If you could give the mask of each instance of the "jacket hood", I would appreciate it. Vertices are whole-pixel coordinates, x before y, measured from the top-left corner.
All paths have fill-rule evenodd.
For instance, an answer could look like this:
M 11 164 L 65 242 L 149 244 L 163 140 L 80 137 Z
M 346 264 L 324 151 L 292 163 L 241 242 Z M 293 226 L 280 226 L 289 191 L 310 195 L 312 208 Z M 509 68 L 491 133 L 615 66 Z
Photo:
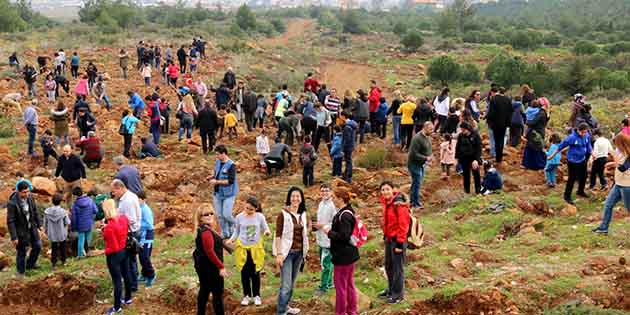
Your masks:
M 59 206 L 53 206 L 51 207 L 46 209 L 44 213 L 46 217 L 53 221 L 58 221 L 63 219 L 66 215 L 67 214 L 65 210 Z
M 348 119 L 347 121 L 346 119 L 345 125 L 352 127 L 353 129 L 357 129 L 358 128 L 358 124 L 354 121 L 350 119 Z
M 81 196 L 76 199 L 75 203 L 79 208 L 84 209 L 89 207 L 91 203 L 91 198 L 87 196 Z

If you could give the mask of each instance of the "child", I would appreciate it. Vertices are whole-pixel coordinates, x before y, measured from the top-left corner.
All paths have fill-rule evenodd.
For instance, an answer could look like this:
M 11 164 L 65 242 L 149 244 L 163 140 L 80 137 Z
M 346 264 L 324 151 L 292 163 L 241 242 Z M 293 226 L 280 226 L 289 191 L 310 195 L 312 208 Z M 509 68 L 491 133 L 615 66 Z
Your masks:
M 597 176 L 600 180 L 600 190 L 604 191 L 607 187 L 606 177 L 604 173 L 609 154 L 613 153 L 613 148 L 610 141 L 603 136 L 600 129 L 596 129 L 592 132 L 595 139 L 593 147 L 592 156 L 593 160 L 590 178 L 590 188 L 592 191 L 595 187 Z
M 270 236 L 271 232 L 262 211 L 261 205 L 255 197 L 248 197 L 244 211 L 237 215 L 235 219 L 235 230 L 230 239 L 226 241 L 226 245 L 236 244 L 233 254 L 237 270 L 241 271 L 242 286 L 244 291 L 241 305 L 247 306 L 253 300 L 255 305 L 258 306 L 262 304 L 260 293 L 260 272 L 264 264 L 264 244 L 262 235 Z
M 300 161 L 303 166 L 303 183 L 306 188 L 314 184 L 314 166 L 317 159 L 317 155 L 311 143 L 311 137 L 307 134 L 304 138 L 304 144 L 301 149 Z
M 19 171 L 15 173 L 16 180 L 15 191 L 18 191 L 18 185 L 22 182 L 24 182 L 29 186 L 29 190 L 32 191 L 32 184 L 29 180 L 25 178 L 25 176 L 23 172 L 21 172 Z
M 223 136 L 224 129 L 225 123 L 225 116 L 227 115 L 226 106 L 227 105 L 222 105 L 221 104 L 220 109 L 217 113 L 218 119 L 219 136 L 218 137 L 220 140 Z
M 331 146 L 330 153 L 331 158 L 333 163 L 332 168 L 332 176 L 336 176 L 341 177 L 342 175 L 342 162 L 343 158 L 342 143 L 343 136 L 342 131 L 342 127 L 339 125 L 335 125 L 334 129 L 334 133 Z
M 256 146 L 257 154 L 261 156 L 261 162 L 269 152 L 270 151 L 269 142 L 268 138 L 266 134 L 266 129 L 262 128 L 260 134 L 256 139 Z
M 236 127 L 237 127 L 238 122 L 236 117 L 234 113 L 232 113 L 230 109 L 226 109 L 226 114 L 224 118 L 224 125 L 227 130 L 229 139 L 233 139 L 233 136 L 236 137 L 238 136 Z
M 322 184 L 320 187 L 320 192 L 321 200 L 318 207 L 317 214 L 317 221 L 314 225 L 316 232 L 316 241 L 320 249 L 320 264 L 322 268 L 321 277 L 321 282 L 319 287 L 315 293 L 317 295 L 324 295 L 328 290 L 333 288 L 333 271 L 332 256 L 330 250 L 330 240 L 325 231 L 326 227 L 330 228 L 332 224 L 333 218 L 337 212 L 337 209 L 333 201 L 331 190 L 327 184 Z
M 440 153 L 441 161 L 440 159 L 442 170 L 442 177 L 447 178 L 450 174 L 450 170 L 452 166 L 456 163 L 455 154 L 456 141 L 452 140 L 452 134 L 448 133 L 444 135 L 445 141 L 440 144 Z
M 59 193 L 55 193 L 52 198 L 53 206 L 48 208 L 44 211 L 44 227 L 47 236 L 51 244 L 51 259 L 52 269 L 54 272 L 58 259 L 60 259 L 61 265 L 65 265 L 66 259 L 66 242 L 68 234 L 67 229 L 68 225 L 70 225 L 70 220 L 66 210 L 59 206 L 63 199 L 63 195 Z
M 76 199 L 72 206 L 72 220 L 71 224 L 72 230 L 78 232 L 78 240 L 77 257 L 82 258 L 87 254 L 85 250 L 91 242 L 92 234 L 92 229 L 94 222 L 94 218 L 97 214 L 98 210 L 93 200 L 89 196 L 85 195 L 80 187 L 75 187 L 72 192 Z
M 444 132 L 452 134 L 456 132 L 459 124 L 460 118 L 456 107 L 450 107 L 449 110 L 445 127 Z
M 49 103 L 54 103 L 56 98 L 55 99 L 57 85 L 56 81 L 54 79 L 52 74 L 48 74 L 45 81 L 44 86 L 47 93 Z
M 44 168 L 46 168 L 48 164 L 48 160 L 50 156 L 51 156 L 56 159 L 57 159 L 57 154 L 53 146 L 54 144 L 52 131 L 48 128 L 40 138 L 40 144 L 42 148 L 43 154 L 44 155 L 43 162 Z
M 152 246 L 154 238 L 154 226 L 153 211 L 146 203 L 146 195 L 144 191 L 140 191 L 137 195 L 140 203 L 141 213 L 140 240 L 140 245 L 142 246 L 142 250 L 139 254 L 139 258 L 142 269 L 141 272 L 141 277 L 137 280 L 140 282 L 145 282 L 145 287 L 151 287 L 156 278 L 156 274 L 151 262 Z
M 547 161 L 545 168 L 545 174 L 547 185 L 551 188 L 556 187 L 556 171 L 560 164 L 561 155 L 557 154 L 553 159 Z M 560 135 L 557 132 L 551 135 L 550 141 L 550 145 L 546 153 L 547 157 L 548 157 L 556 151 L 561 141 Z
M 151 66 L 147 63 L 145 63 L 143 68 L 141 72 L 144 79 L 145 85 L 145 86 L 150 87 L 151 81 L 151 75 L 152 77 L 151 70 Z
M 482 183 L 482 187 L 481 192 L 484 196 L 492 193 L 498 191 L 502 190 L 503 182 L 502 178 L 500 173 L 495 169 L 490 161 L 484 161 L 483 165 L 485 174 Z

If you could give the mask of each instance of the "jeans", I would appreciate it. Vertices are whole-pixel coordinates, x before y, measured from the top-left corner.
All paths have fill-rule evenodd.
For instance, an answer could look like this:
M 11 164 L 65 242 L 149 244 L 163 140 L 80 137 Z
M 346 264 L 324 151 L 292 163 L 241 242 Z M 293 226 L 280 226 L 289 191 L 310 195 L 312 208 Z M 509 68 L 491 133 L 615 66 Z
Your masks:
M 330 141 L 330 130 L 328 127 L 322 126 L 318 126 L 314 136 L 313 142 L 313 146 L 316 152 L 317 151 L 318 151 L 321 141 L 321 139 L 324 139 L 325 143 L 329 143 Z
M 92 232 L 90 231 L 86 231 L 88 232 L 78 232 L 78 246 L 77 255 L 78 257 L 82 257 L 86 255 L 85 248 L 86 244 L 88 246 L 91 241 L 92 237 Z
M 121 68 L 123 78 L 126 80 L 128 78 L 127 73 L 127 67 L 123 67 L 125 68 Z
M 365 135 L 366 124 L 366 120 L 364 119 L 359 119 L 357 122 L 359 126 L 359 128 L 357 136 L 359 140 L 359 143 L 362 144 L 364 143 Z
M 51 242 L 51 263 L 53 267 L 55 266 L 58 260 L 60 260 L 62 264 L 65 264 L 66 260 L 66 241 L 62 241 L 60 242 Z
M 590 177 L 590 187 L 591 189 L 595 188 L 597 176 L 600 180 L 600 184 L 602 187 L 606 187 L 607 183 L 606 177 L 604 173 L 605 169 L 605 165 L 607 162 L 607 157 L 601 157 L 593 161 L 592 166 Z
M 304 166 L 303 171 L 303 185 L 306 187 L 312 186 L 314 183 L 314 168 L 315 167 L 311 166 L 310 167 Z
M 48 100 L 49 102 L 54 103 L 55 101 L 55 91 L 53 90 L 47 90 L 47 94 Z
M 392 120 L 393 126 L 393 144 L 400 144 L 400 128 L 402 116 L 398 115 L 394 116 L 393 116 Z
M 551 184 L 555 185 L 557 181 L 556 176 L 557 172 L 557 168 L 560 166 L 557 164 L 547 164 L 545 168 L 545 175 L 547 183 L 547 184 Z
M 625 187 L 619 186 L 615 184 L 611 189 L 604 203 L 604 213 L 602 221 L 598 229 L 607 231 L 612 220 L 613 208 L 620 200 L 623 200 L 625 210 L 630 212 L 630 187 Z
M 149 87 L 151 84 L 151 77 L 144 77 L 145 86 Z
M 448 116 L 444 115 L 437 115 L 437 123 L 434 128 L 434 132 L 439 131 L 442 135 L 445 131 L 445 129 Z
M 387 290 L 389 297 L 396 298 L 404 298 L 404 287 L 405 279 L 404 268 L 406 247 L 406 243 L 403 244 L 402 253 L 395 253 L 394 250 L 397 243 L 390 240 L 385 240 L 385 268 L 388 281 L 388 286 Z
M 256 272 L 256 267 L 253 261 L 250 250 L 247 250 L 247 255 L 246 262 L 241 271 L 241 279 L 243 291 L 243 296 L 254 297 L 260 297 L 260 272 Z
M 150 129 L 150 133 L 152 134 L 154 144 L 158 145 L 160 144 L 161 132 L 160 126 L 160 122 L 159 120 L 157 121 L 151 121 Z
M 69 141 L 69 137 L 67 134 L 63 136 L 64 144 L 68 144 L 70 143 Z M 61 141 L 62 137 L 61 136 L 57 136 L 56 138 L 56 142 L 58 146 L 61 145 Z
M 37 130 L 37 126 L 32 124 L 28 124 L 30 125 L 26 125 L 26 127 L 28 131 L 28 154 L 32 156 L 35 152 L 34 151 L 34 145 L 36 138 Z
M 147 279 L 152 279 L 155 275 L 155 271 L 151 261 L 152 247 L 153 243 L 144 243 L 142 249 L 142 250 L 139 254 L 139 260 L 142 268 L 141 273 L 142 276 Z M 150 232 L 153 233 L 153 231 Z
M 584 189 L 586 184 L 587 172 L 587 159 L 580 163 L 576 163 L 568 162 L 568 179 L 566 183 L 564 194 L 564 200 L 571 200 L 572 197 L 573 187 L 576 180 L 578 181 L 578 187 L 577 194 L 581 195 L 584 194 Z
M 352 179 L 352 170 L 353 166 L 352 161 L 352 155 L 353 151 L 344 149 L 344 159 L 346 166 L 344 176 L 344 178 L 343 178 L 346 182 L 351 183 Z
M 235 220 L 232 214 L 232 211 L 236 200 L 236 196 L 225 198 L 221 198 L 215 193 L 213 200 L 214 209 L 218 219 L 221 229 L 223 237 L 228 238 L 232 236 L 233 231 L 235 223 Z
M 357 315 L 357 294 L 354 279 L 354 275 L 355 263 L 347 265 L 334 265 L 334 281 L 336 293 L 335 314 L 338 315 Z
M 342 177 L 342 167 L 343 157 L 338 157 L 340 158 L 333 158 L 332 165 L 332 176 Z
M 492 128 L 488 128 L 488 136 L 490 148 L 490 157 L 494 158 L 496 155 L 496 147 L 494 135 Z
M 57 154 L 55 150 L 51 147 L 47 147 L 49 148 L 43 148 L 44 159 L 43 163 L 45 168 L 48 164 L 48 159 L 51 155 L 54 159 L 57 159 Z
M 71 65 L 71 73 L 72 77 L 76 79 L 77 77 L 78 79 L 78 73 L 79 65 Z
M 180 125 L 178 139 L 181 141 L 183 139 L 184 131 L 186 131 L 186 135 L 187 139 L 191 139 L 192 135 L 193 122 L 193 118 L 192 115 L 186 114 L 184 114 L 184 116 L 180 121 Z
M 36 97 L 37 92 L 36 83 L 36 82 L 31 83 L 27 82 L 27 86 L 29 94 L 29 96 L 34 97 Z
M 108 96 L 106 95 L 105 94 L 102 98 L 102 99 L 105 104 L 107 110 L 110 111 L 112 107 L 111 104 L 111 102 Z M 97 98 L 97 103 L 101 104 L 100 103 L 99 100 Z
M 114 309 L 120 309 L 121 304 L 123 285 L 124 280 L 125 292 L 124 300 L 130 300 L 132 296 L 132 292 L 130 284 L 130 280 L 128 276 L 128 266 L 126 263 L 126 254 L 125 249 L 117 253 L 107 255 L 106 258 L 107 265 L 110 275 L 112 279 L 114 290 Z
M 328 290 L 333 288 L 333 272 L 332 255 L 329 248 L 320 247 L 320 264 L 322 269 L 321 276 L 321 282 L 319 288 L 320 291 L 325 292 Z
M 412 178 L 412 182 L 411 186 L 410 197 L 411 206 L 415 208 L 422 208 L 422 203 L 420 193 L 420 191 L 424 175 L 424 166 L 415 166 L 409 165 L 408 168 Z
M 291 250 L 288 254 L 283 263 L 280 274 L 281 280 L 280 279 L 281 285 L 278 296 L 277 311 L 277 315 L 284 315 L 287 311 L 288 305 L 292 297 L 293 291 L 297 276 L 303 262 L 303 251 L 295 251 Z
M 126 251 L 126 255 L 127 257 L 126 262 L 128 270 L 127 274 L 129 278 L 130 287 L 133 292 L 137 291 L 138 285 L 138 274 L 137 257 L 137 253 L 129 251 Z M 139 240 L 138 232 L 134 232 L 134 237 Z
M 37 229 L 31 229 L 30 234 L 30 238 L 28 242 L 23 240 L 18 239 L 18 243 L 16 249 L 16 268 L 18 273 L 24 274 L 26 269 L 29 269 L 35 266 L 42 246 L 39 237 Z M 26 258 L 27 245 L 31 247 L 31 249 L 27 260 Z

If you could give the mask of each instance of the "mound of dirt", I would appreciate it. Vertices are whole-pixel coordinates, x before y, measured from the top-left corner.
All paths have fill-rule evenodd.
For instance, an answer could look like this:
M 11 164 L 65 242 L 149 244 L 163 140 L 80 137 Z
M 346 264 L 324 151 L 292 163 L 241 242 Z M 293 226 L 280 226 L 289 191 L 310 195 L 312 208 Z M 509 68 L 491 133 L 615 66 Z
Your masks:
M 494 314 L 519 314 L 519 310 L 515 304 L 505 295 L 495 288 L 484 293 L 474 290 L 466 290 L 450 298 L 442 295 L 436 295 L 431 299 L 424 301 L 415 303 L 411 310 L 405 313 L 409 315 L 430 315 L 434 314 L 465 315 Z
M 85 310 L 91 307 L 95 304 L 95 300 L 97 285 L 64 273 L 59 273 L 49 276 L 41 280 L 37 280 L 29 282 L 12 281 L 0 290 L 0 304 L 7 305 L 33 305 L 58 310 L 60 314 L 83 314 Z

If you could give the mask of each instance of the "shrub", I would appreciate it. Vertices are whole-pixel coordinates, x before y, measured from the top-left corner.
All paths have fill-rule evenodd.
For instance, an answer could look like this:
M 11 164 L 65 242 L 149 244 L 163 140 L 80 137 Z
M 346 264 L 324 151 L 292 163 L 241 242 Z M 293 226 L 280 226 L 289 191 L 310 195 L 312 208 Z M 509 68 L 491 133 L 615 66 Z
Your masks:
M 249 30 L 255 30 L 256 26 L 257 26 L 256 17 L 252 10 L 244 3 L 237 11 L 235 18 L 236 23 L 241 29 L 246 31 Z
M 605 49 L 609 54 L 614 55 L 625 52 L 630 52 L 630 42 L 626 41 L 622 41 L 624 42 L 619 42 L 612 44 L 606 46 Z
M 591 91 L 595 81 L 592 74 L 588 71 L 584 61 L 577 57 L 569 66 L 568 70 L 564 74 L 564 80 L 563 78 L 564 87 L 570 95 L 577 93 L 586 93 Z
M 222 50 L 226 52 L 236 53 L 240 53 L 248 51 L 252 48 L 250 47 L 249 47 L 245 41 L 239 40 L 229 40 L 219 44 L 218 47 Z
M 449 56 L 442 56 L 434 59 L 431 63 L 428 70 L 428 76 L 430 81 L 439 82 L 443 85 L 448 85 L 449 82 L 454 82 L 460 79 L 462 71 L 461 66 L 456 62 Z
M 13 127 L 14 125 L 10 118 L 6 117 L 0 117 L 0 138 L 11 138 L 15 136 L 15 132 L 17 130 Z
M 337 16 L 333 14 L 329 11 L 325 11 L 320 15 L 318 19 L 318 23 L 320 27 L 329 29 L 337 32 L 341 32 L 343 27 Z
M 487 79 L 507 88 L 515 84 L 521 84 L 521 76 L 526 69 L 526 65 L 519 57 L 515 57 L 504 54 L 499 54 L 489 64 L 486 69 L 486 77 Z
M 344 14 L 341 19 L 342 27 L 344 33 L 357 34 L 364 34 L 368 32 L 368 28 L 359 15 L 355 10 L 351 10 Z
M 281 34 L 285 32 L 286 32 L 286 26 L 284 22 L 280 19 L 275 18 L 277 19 L 271 19 L 271 24 L 272 24 L 276 32 L 280 33 Z
M 258 22 L 256 28 L 257 31 L 267 37 L 272 37 L 275 33 L 275 29 L 273 25 L 269 22 L 264 20 Z
M 357 159 L 357 166 L 362 168 L 369 169 L 383 169 L 386 165 L 387 158 L 387 153 L 385 149 L 380 147 L 373 147 L 368 149 L 365 155 L 361 156 Z
M 574 49 L 575 54 L 580 55 L 591 55 L 598 51 L 598 46 L 594 43 L 590 41 L 584 40 L 580 40 L 575 44 Z
M 471 63 L 468 63 L 464 65 L 462 69 L 461 80 L 467 82 L 471 82 L 476 83 L 481 81 L 481 73 L 477 66 Z
M 407 24 L 401 21 L 398 21 L 394 26 L 392 32 L 397 35 L 399 36 L 403 36 L 407 31 L 409 27 L 408 26 Z
M 405 50 L 412 51 L 416 51 L 423 45 L 424 41 L 422 36 L 418 31 L 412 30 L 414 31 L 410 31 L 404 35 L 400 43 L 404 46 Z
M 95 22 L 98 26 L 100 31 L 101 31 L 106 34 L 113 34 L 117 33 L 121 31 L 121 29 L 118 24 L 107 12 L 108 11 L 101 11 L 99 15 L 96 19 Z
M 624 71 L 614 71 L 606 74 L 603 78 L 600 86 L 604 89 L 609 89 L 628 90 L 630 87 L 630 83 L 629 79 L 628 72 Z
M 527 66 L 521 77 L 521 83 L 525 83 L 529 85 L 538 93 L 548 95 L 558 90 L 561 79 L 558 73 L 553 71 L 543 62 L 538 62 L 534 64 Z
M 555 32 L 552 32 L 545 35 L 544 34 L 543 42 L 545 46 L 559 46 L 562 42 L 562 38 L 559 34 Z

